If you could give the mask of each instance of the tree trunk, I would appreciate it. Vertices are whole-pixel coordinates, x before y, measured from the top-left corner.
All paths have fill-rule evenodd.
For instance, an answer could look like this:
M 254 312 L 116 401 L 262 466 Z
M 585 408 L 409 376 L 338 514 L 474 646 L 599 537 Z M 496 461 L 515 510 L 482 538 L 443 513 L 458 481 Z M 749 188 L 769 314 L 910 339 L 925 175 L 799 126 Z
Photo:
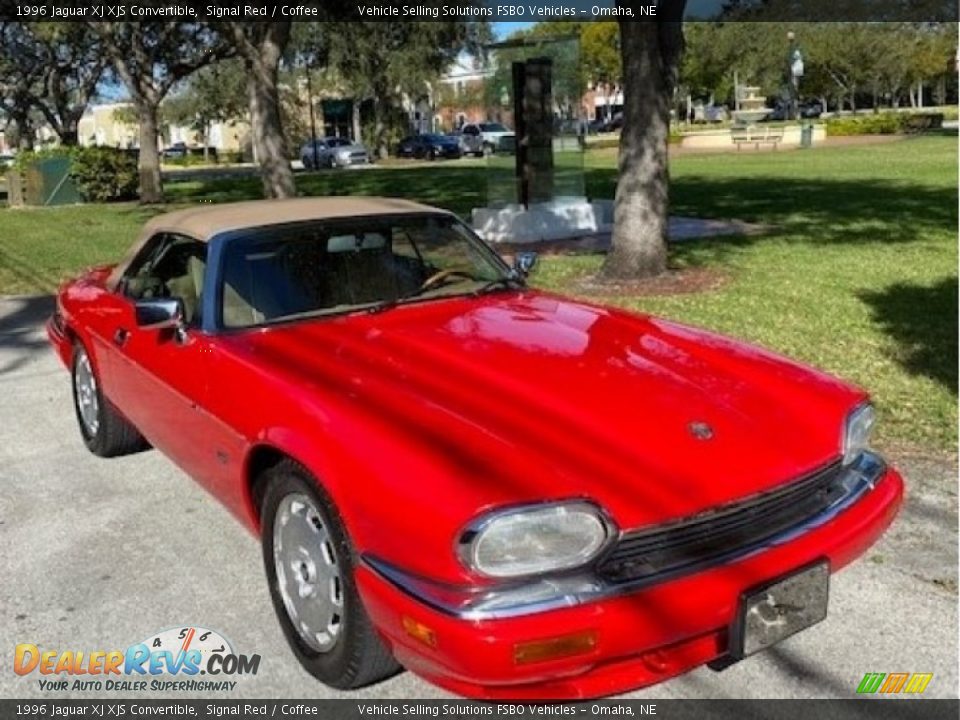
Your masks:
M 296 196 L 295 183 L 291 166 L 285 152 L 279 101 L 278 76 L 279 50 L 269 46 L 262 49 L 258 57 L 248 57 L 246 65 L 249 73 L 248 88 L 252 121 L 252 137 L 255 156 L 259 163 L 264 194 L 265 198 L 287 198 Z
M 666 270 L 668 221 L 668 162 L 669 104 L 682 44 L 682 34 L 678 23 L 620 21 L 620 28 L 623 69 L 624 119 L 619 148 L 619 174 L 614 203 L 614 226 L 611 249 L 601 269 L 601 276 L 608 279 L 655 277 Z
M 383 104 L 380 94 L 373 97 L 375 155 L 381 160 L 387 158 L 389 152 L 385 137 L 385 133 L 386 129 L 383 117 Z
M 356 97 L 351 101 L 352 117 L 352 128 L 353 136 L 352 140 L 355 142 L 362 142 L 361 133 L 360 101 L 360 99 Z
M 146 204 L 163 203 L 162 184 L 159 156 L 157 106 L 148 102 L 141 102 L 137 106 L 139 126 L 139 162 L 138 166 L 140 185 L 139 190 L 141 203 Z
M 59 137 L 61 145 L 70 147 L 79 145 L 79 140 L 77 127 L 75 124 L 72 126 L 64 126 L 59 133 Z
M 30 121 L 28 113 L 15 112 L 11 114 L 11 118 L 16 129 L 16 144 L 19 150 L 24 151 L 31 151 L 34 149 L 35 131 Z

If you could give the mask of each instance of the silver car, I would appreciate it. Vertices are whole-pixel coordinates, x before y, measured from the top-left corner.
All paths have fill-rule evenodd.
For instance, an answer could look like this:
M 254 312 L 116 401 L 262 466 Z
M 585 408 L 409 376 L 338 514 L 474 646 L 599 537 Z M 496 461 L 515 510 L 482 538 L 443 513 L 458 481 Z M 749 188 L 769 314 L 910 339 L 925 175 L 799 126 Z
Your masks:
M 300 151 L 300 158 L 304 168 L 309 170 L 323 168 L 343 167 L 368 164 L 371 158 L 365 146 L 342 137 L 326 137 L 328 138 L 317 139 L 314 143 L 309 141 L 303 145 Z

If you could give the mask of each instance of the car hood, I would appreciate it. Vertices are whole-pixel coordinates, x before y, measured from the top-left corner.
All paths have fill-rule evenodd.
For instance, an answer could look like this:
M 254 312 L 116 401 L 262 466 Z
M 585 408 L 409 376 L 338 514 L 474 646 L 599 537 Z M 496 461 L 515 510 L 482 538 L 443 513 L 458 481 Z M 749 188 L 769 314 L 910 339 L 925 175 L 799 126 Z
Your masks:
M 465 478 L 464 496 L 475 506 L 556 498 L 587 497 L 599 502 L 626 528 L 682 517 L 778 486 L 837 459 L 844 416 L 864 394 L 830 377 L 745 344 L 668 322 L 525 290 L 399 306 L 386 312 L 329 318 L 232 336 L 232 343 L 276 372 L 293 374 L 301 387 L 341 388 L 360 407 L 381 418 L 392 415 L 415 443 L 420 432 L 441 433 L 460 449 L 468 448 L 485 468 L 482 480 Z
M 367 153 L 367 149 L 361 144 L 355 143 L 349 145 L 339 146 L 331 149 L 331 152 L 338 155 L 343 154 L 351 154 L 357 152 Z

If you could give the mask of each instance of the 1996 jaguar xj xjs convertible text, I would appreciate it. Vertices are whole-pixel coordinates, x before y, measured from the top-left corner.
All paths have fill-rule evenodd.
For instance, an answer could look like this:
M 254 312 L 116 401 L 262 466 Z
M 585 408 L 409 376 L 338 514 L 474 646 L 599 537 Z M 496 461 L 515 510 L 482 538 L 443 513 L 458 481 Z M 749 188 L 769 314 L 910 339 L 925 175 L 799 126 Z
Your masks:
M 63 286 L 47 333 L 71 373 L 82 440 L 97 456 L 119 455 L 152 445 L 170 457 L 260 537 L 272 601 L 291 648 L 306 669 L 331 687 L 350 688 L 375 682 L 405 667 L 448 689 L 472 697 L 565 698 L 600 696 L 648 685 L 707 662 L 728 663 L 762 649 L 825 618 L 830 574 L 863 553 L 892 521 L 902 501 L 903 479 L 867 446 L 874 413 L 862 390 L 744 343 L 677 324 L 532 290 L 524 282 L 536 257 L 522 252 L 511 269 L 452 214 L 406 201 L 367 198 L 329 198 L 245 203 L 180 211 L 155 218 L 121 263 L 91 270 Z

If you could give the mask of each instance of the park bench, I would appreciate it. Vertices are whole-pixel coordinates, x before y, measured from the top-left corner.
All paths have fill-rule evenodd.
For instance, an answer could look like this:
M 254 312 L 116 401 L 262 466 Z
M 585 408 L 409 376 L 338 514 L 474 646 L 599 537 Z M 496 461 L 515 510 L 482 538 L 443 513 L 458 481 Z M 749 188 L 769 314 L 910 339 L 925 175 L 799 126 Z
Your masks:
M 759 149 L 761 144 L 772 144 L 775 150 L 780 142 L 782 142 L 784 132 L 782 127 L 774 127 L 742 126 L 731 126 L 731 139 L 739 151 L 742 144 L 754 144 L 755 148 Z

